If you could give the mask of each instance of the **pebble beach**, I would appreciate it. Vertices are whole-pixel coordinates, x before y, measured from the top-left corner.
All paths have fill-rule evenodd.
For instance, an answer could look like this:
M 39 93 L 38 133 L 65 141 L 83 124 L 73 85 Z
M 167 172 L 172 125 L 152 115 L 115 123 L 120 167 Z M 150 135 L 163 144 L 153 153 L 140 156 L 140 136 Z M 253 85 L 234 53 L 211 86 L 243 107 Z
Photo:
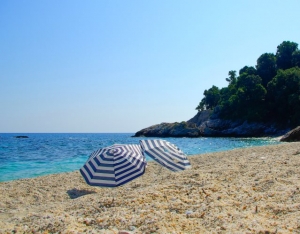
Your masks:
M 145 174 L 137 179 L 117 188 L 108 188 L 92 187 L 86 184 L 79 171 L 64 173 L 0 183 L 0 233 L 103 233 L 107 234 L 146 233 L 288 233 L 300 233 L 300 143 L 296 142 L 275 145 L 243 148 L 220 152 L 197 155 L 189 157 L 193 169 L 175 173 L 163 168 L 154 162 L 149 162 Z

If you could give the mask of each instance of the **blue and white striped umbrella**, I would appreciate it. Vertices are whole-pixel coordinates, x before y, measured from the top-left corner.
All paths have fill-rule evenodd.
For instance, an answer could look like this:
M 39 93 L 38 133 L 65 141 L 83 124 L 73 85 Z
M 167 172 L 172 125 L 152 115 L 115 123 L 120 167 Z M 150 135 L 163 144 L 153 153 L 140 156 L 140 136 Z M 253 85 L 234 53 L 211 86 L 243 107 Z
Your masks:
M 185 154 L 176 146 L 167 141 L 163 140 L 140 140 L 140 143 L 144 156 L 148 155 L 150 157 L 163 166 L 167 168 L 172 171 L 181 171 L 186 169 L 191 168 L 191 165 Z
M 124 184 L 144 174 L 145 171 L 146 161 L 141 151 L 141 146 L 134 144 L 116 144 L 111 146 L 100 149 L 92 153 L 90 157 L 80 170 L 81 173 L 85 180 L 88 184 L 93 186 L 110 187 L 116 187 Z

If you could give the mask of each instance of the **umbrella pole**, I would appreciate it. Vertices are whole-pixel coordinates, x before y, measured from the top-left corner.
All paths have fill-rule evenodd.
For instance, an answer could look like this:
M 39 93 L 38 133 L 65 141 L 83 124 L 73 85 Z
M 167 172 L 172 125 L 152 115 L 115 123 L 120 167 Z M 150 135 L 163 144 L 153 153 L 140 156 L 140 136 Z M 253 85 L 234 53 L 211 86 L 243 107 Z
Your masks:
M 113 195 L 112 202 L 112 206 L 114 204 L 115 198 L 115 190 L 112 194 Z
M 112 199 L 112 206 L 116 207 L 115 206 L 115 202 L 116 194 L 115 194 L 117 191 L 116 192 L 117 188 L 114 188 L 116 189 L 112 189 L 114 190 L 112 194 L 113 198 Z

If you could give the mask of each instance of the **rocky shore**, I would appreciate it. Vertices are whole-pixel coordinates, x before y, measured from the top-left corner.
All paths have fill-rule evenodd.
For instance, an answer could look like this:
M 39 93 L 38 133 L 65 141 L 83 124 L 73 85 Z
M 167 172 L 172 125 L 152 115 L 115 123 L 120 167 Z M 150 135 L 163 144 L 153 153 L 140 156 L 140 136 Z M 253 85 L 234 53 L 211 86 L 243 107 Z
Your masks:
M 234 121 L 221 119 L 215 114 L 210 110 L 206 110 L 197 113 L 194 117 L 187 121 L 178 122 L 174 123 L 163 123 L 154 125 L 143 129 L 135 133 L 134 137 L 144 136 L 147 137 L 213 137 L 258 137 L 275 136 L 279 136 L 285 134 L 289 129 L 285 128 L 283 129 L 279 128 L 272 123 L 264 123 L 241 121 Z
M 25 179 L 0 183 L 0 233 L 103 233 L 107 234 L 136 233 L 177 233 L 300 233 L 300 177 L 299 173 L 300 159 L 300 142 L 296 142 L 260 147 L 252 147 L 221 152 L 198 155 L 189 157 L 192 165 L 192 169 L 177 173 L 170 172 L 151 161 L 144 175 L 122 187 L 110 189 L 88 186 L 78 172 L 56 174 L 30 179 Z

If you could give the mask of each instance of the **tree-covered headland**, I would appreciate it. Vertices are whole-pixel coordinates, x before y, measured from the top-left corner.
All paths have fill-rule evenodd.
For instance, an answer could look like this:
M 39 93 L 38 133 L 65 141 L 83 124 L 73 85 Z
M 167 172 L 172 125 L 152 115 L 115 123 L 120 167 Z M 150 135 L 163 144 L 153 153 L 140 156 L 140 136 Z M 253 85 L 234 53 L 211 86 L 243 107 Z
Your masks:
M 283 41 L 277 48 L 276 54 L 270 53 L 264 53 L 258 58 L 255 66 L 245 66 L 239 70 L 239 73 L 233 70 L 229 71 L 227 81 L 229 86 L 220 88 L 213 85 L 210 89 L 204 91 L 204 97 L 196 108 L 196 110 L 201 111 L 209 109 L 216 113 L 220 118 L 234 120 L 246 120 L 249 122 L 273 122 L 281 126 L 294 127 L 300 124 L 300 51 L 297 43 L 288 41 Z

